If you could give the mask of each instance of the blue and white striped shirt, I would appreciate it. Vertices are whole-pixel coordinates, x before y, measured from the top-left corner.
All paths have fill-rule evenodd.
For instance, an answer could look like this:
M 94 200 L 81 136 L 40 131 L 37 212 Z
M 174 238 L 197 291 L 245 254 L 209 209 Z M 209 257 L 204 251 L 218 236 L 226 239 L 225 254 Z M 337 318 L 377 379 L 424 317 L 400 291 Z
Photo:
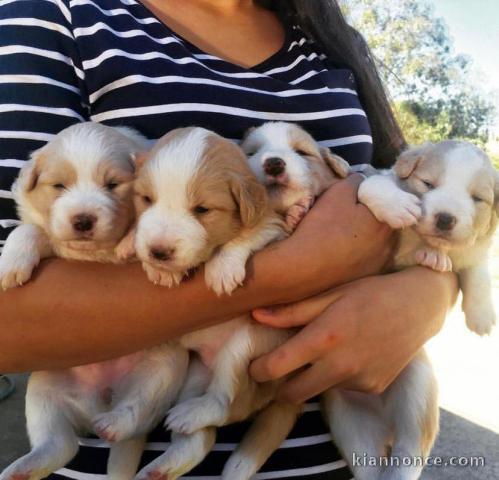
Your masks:
M 76 122 L 91 120 L 114 126 L 125 125 L 134 127 L 153 140 L 174 128 L 195 125 L 210 129 L 238 142 L 248 128 L 270 120 L 298 122 L 323 145 L 329 147 L 353 165 L 370 163 L 373 149 L 370 127 L 356 91 L 355 80 L 350 70 L 331 63 L 297 26 L 287 26 L 285 41 L 281 49 L 265 61 L 251 68 L 244 68 L 204 52 L 173 32 L 137 0 L 0 0 L 0 250 L 9 232 L 18 222 L 10 189 L 18 171 L 30 154 L 64 128 Z M 301 431 L 288 448 L 280 450 L 262 470 L 275 472 L 262 478 L 332 478 L 330 471 L 336 471 L 334 478 L 351 478 L 344 463 L 330 444 L 326 428 L 314 418 L 321 416 L 317 409 L 304 414 L 294 434 Z M 208 461 L 196 470 L 198 478 L 220 474 L 219 462 Z M 306 459 L 298 460 L 304 448 L 309 449 Z M 326 455 L 319 454 L 322 448 L 330 452 Z M 71 478 L 83 478 L 75 471 Z M 307 432 L 307 425 L 316 426 Z M 224 444 L 223 431 L 219 439 Z

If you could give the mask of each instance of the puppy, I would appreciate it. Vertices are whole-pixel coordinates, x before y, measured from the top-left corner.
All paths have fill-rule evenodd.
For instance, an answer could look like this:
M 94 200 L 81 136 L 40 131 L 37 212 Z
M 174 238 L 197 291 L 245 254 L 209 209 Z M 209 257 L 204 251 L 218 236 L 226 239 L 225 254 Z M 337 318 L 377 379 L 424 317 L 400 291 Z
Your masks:
M 171 287 L 179 283 L 190 270 L 205 262 L 205 277 L 207 285 L 218 294 L 230 293 L 243 282 L 246 274 L 245 265 L 249 256 L 270 242 L 283 236 L 283 224 L 279 217 L 273 213 L 269 207 L 265 189 L 254 177 L 246 163 L 244 155 L 239 148 L 216 134 L 200 128 L 175 129 L 160 139 L 148 155 L 147 160 L 141 169 L 136 184 L 136 207 L 140 217 L 133 237 L 133 246 L 150 280 L 158 284 Z
M 132 130 L 112 128 L 90 122 L 75 125 L 64 130 L 45 146 L 35 152 L 13 188 L 22 223 L 9 237 L 0 260 L 0 280 L 4 288 L 20 285 L 29 279 L 32 271 L 41 258 L 54 254 L 69 259 L 108 262 L 118 262 L 113 250 L 133 220 L 132 182 L 134 177 L 133 154 L 145 148 L 145 140 Z M 45 477 L 68 463 L 78 450 L 77 433 L 94 432 L 112 444 L 108 467 L 109 479 L 124 480 L 134 477 L 147 434 L 157 423 L 176 397 L 187 369 L 188 353 L 180 347 L 168 344 L 114 360 L 65 370 L 33 373 L 29 381 L 26 399 L 27 427 L 32 451 L 15 462 L 0 475 L 1 480 L 37 480 Z
M 323 394 L 323 410 L 333 437 L 353 471 L 357 480 L 376 480 L 383 475 L 387 478 L 398 478 L 399 471 L 358 464 L 354 460 L 354 453 L 363 461 L 365 453 L 379 459 L 387 454 L 386 446 L 390 444 L 395 456 L 407 454 L 422 455 L 429 452 L 438 428 L 438 408 L 436 400 L 436 383 L 426 355 L 421 352 L 382 396 L 376 396 L 331 389 Z M 299 179 L 303 185 L 312 185 L 314 178 L 331 179 L 331 171 L 343 178 L 348 171 L 348 165 L 339 157 L 332 157 L 322 150 L 324 160 L 320 162 L 320 151 L 308 134 L 295 125 L 279 123 L 266 125 L 250 133 L 242 148 L 253 154 L 249 163 L 273 192 L 275 203 L 286 217 L 296 204 L 302 205 L 309 195 L 296 186 L 297 181 L 292 174 L 302 167 Z M 276 447 L 281 443 L 289 432 L 286 428 L 294 424 L 293 411 L 274 403 L 260 413 L 248 434 L 226 464 L 224 474 L 227 479 L 250 479 L 272 452 L 266 439 L 273 433 Z M 278 174 L 283 178 L 291 177 L 277 187 L 263 174 L 268 157 L 284 159 L 285 169 Z M 416 478 L 418 470 L 404 469 L 400 478 Z M 419 396 L 414 394 L 414 384 L 424 390 Z M 297 138 L 301 154 L 296 154 Z M 330 168 L 328 173 L 326 161 Z M 297 191 L 304 192 L 298 196 Z
M 340 157 L 331 153 L 328 148 L 319 147 L 309 134 L 297 125 L 284 122 L 268 122 L 257 128 L 250 129 L 244 139 L 241 146 L 249 158 L 249 165 L 261 183 L 266 186 L 273 210 L 284 216 L 288 225 L 294 229 L 313 204 L 317 196 L 329 187 L 337 177 L 344 178 L 349 174 L 349 164 Z
M 460 285 L 463 295 L 463 309 L 468 327 L 479 335 L 488 334 L 495 324 L 496 318 L 492 301 L 491 282 L 487 267 L 488 253 L 497 224 L 499 208 L 499 177 L 485 153 L 471 143 L 451 140 L 435 144 L 428 143 L 408 150 L 400 156 L 392 170 L 369 178 L 359 187 L 359 200 L 367 206 L 380 221 L 384 221 L 394 228 L 403 228 L 400 237 L 400 243 L 395 259 L 395 267 L 400 268 L 417 264 L 439 271 L 454 271 L 458 273 Z
M 410 149 L 401 155 L 392 169 L 364 180 L 359 189 L 359 200 L 367 206 L 380 221 L 385 221 L 394 228 L 402 228 L 399 246 L 394 259 L 396 269 L 418 264 L 440 271 L 454 270 L 458 273 L 463 296 L 463 306 L 468 327 L 479 334 L 489 333 L 496 320 L 492 304 L 490 281 L 486 267 L 487 252 L 497 223 L 497 209 L 498 187 L 497 175 L 485 154 L 468 142 L 446 141 L 436 144 L 428 144 Z M 429 360 L 422 350 L 382 395 L 371 395 L 333 390 L 325 394 L 325 407 L 335 440 L 358 479 L 418 479 L 422 470 L 422 462 L 398 468 L 389 462 L 387 468 L 356 463 L 353 454 L 362 460 L 365 456 L 378 458 L 386 455 L 386 446 L 390 446 L 391 458 L 424 458 L 429 454 L 438 432 L 438 396 L 436 380 Z
M 113 248 L 125 233 L 133 219 L 132 196 L 132 184 L 134 169 L 131 154 L 143 148 L 144 140 L 131 129 L 116 129 L 88 122 L 72 126 L 64 130 L 45 146 L 34 152 L 30 160 L 22 170 L 12 189 L 22 224 L 12 232 L 7 241 L 0 262 L 0 282 L 3 290 L 20 285 L 29 280 L 33 270 L 42 258 L 56 255 L 64 258 L 110 262 L 117 261 Z
M 186 335 L 181 340 L 182 345 L 196 352 L 199 357 L 192 360 L 187 379 L 176 406 L 171 409 L 165 425 L 173 431 L 172 444 L 163 455 L 139 472 L 138 479 L 167 478 L 172 480 L 189 471 L 208 454 L 215 440 L 215 427 L 243 420 L 260 411 L 252 429 L 257 432 L 272 422 L 273 428 L 259 439 L 259 452 L 245 465 L 237 460 L 224 471 L 223 478 L 232 480 L 251 477 L 288 434 L 301 410 L 300 406 L 279 404 L 272 402 L 282 381 L 259 385 L 248 376 L 248 367 L 252 360 L 272 350 L 289 338 L 293 332 L 266 327 L 253 322 L 248 314 L 227 322 Z M 217 192 L 226 190 L 224 173 L 235 168 L 224 163 L 222 168 L 214 162 L 214 158 L 230 160 L 231 165 L 237 158 L 237 165 L 246 173 L 237 180 L 243 184 L 236 190 L 243 191 L 248 190 L 247 183 L 253 184 L 251 188 L 264 194 L 265 190 L 251 174 L 244 155 L 236 146 L 216 136 L 209 144 L 206 139 L 207 132 L 198 129 L 181 132 L 181 138 L 171 136 L 166 142 L 166 149 L 151 155 L 149 168 L 156 173 L 154 177 L 158 183 L 164 181 L 157 172 L 164 170 L 154 162 L 172 162 L 185 157 L 186 148 L 195 148 L 205 158 L 197 161 L 206 162 L 202 185 L 209 186 L 213 175 L 218 181 Z M 310 206 L 313 199 L 309 198 L 336 178 L 335 173 L 345 177 L 348 167 L 343 160 L 337 159 L 340 172 L 332 172 L 310 136 L 304 133 L 300 138 L 307 153 L 297 159 L 290 145 L 286 153 L 291 168 L 283 185 L 292 185 L 296 190 L 290 197 L 289 209 L 281 200 L 279 210 L 288 219 L 293 218 L 287 212 L 297 204 Z M 165 187 L 160 191 L 148 189 L 141 191 L 142 170 L 136 185 L 140 194 L 156 198 L 157 209 L 166 214 L 167 197 L 173 193 Z M 300 163 L 300 168 L 320 176 L 323 187 L 318 186 L 319 181 L 302 181 L 296 173 L 295 163 Z M 257 225 L 275 224 L 276 215 L 262 204 L 260 211 L 262 218 Z M 261 248 L 270 241 L 284 236 L 288 230 L 280 221 L 278 235 L 271 239 L 267 235 L 253 251 Z M 239 449 L 238 458 L 244 458 L 246 449 L 251 446 L 252 433 Z M 207 189 L 202 205 L 207 208 L 211 205 L 213 193 Z M 136 244 L 140 245 L 141 228 L 144 214 L 139 218 Z M 227 236 L 224 247 L 237 244 L 240 240 Z M 250 238 L 260 235 L 254 226 Z M 146 256 L 137 249 L 139 258 L 148 261 Z M 187 195 L 176 190 L 177 200 Z M 257 161 L 249 159 L 257 174 Z M 198 256 L 197 262 L 205 261 L 207 256 Z M 188 235 L 176 240 L 191 241 Z M 178 174 L 170 171 L 170 177 L 178 178 Z M 146 171 L 144 175 L 150 178 L 154 176 Z M 213 152 L 215 138 L 218 149 Z M 191 211 L 196 202 L 189 202 Z M 154 228 L 148 223 L 147 232 Z M 220 225 L 216 230 L 221 231 L 224 227 Z M 270 131 L 273 136 L 277 129 Z M 259 149 L 258 155 L 265 153 Z M 252 201 L 247 196 L 244 201 Z

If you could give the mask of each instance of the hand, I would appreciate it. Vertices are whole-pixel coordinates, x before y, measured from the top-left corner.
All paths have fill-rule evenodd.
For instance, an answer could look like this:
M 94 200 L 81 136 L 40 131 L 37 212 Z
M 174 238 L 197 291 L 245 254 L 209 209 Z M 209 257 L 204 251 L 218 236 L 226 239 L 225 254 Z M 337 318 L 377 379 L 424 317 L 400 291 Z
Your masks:
M 397 376 L 429 338 L 436 334 L 442 326 L 446 313 L 455 300 L 457 292 L 457 282 L 454 274 L 442 274 L 420 267 L 414 267 L 397 273 L 365 278 L 296 303 L 268 309 L 258 309 L 253 311 L 254 318 L 261 323 L 278 328 L 305 327 L 286 343 L 274 351 L 254 361 L 250 369 L 252 376 L 260 382 L 278 379 L 301 368 L 307 367 L 288 381 L 280 392 L 280 400 L 299 403 L 332 387 L 375 393 L 381 393 Z

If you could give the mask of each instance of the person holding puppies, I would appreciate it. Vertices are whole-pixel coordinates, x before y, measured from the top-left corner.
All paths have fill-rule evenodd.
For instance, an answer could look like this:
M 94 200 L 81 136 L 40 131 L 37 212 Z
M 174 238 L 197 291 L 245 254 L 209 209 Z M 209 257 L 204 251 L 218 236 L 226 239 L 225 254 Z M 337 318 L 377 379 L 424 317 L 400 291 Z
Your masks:
M 20 168 L 33 152 L 69 125 L 89 120 L 111 126 L 130 126 L 153 141 L 174 128 L 195 125 L 210 129 L 229 139 L 240 141 L 245 131 L 272 119 L 299 123 L 324 147 L 331 148 L 353 165 L 391 166 L 404 144 L 366 46 L 361 37 L 347 25 L 335 0 L 308 1 L 113 0 L 27 0 L 0 2 L 0 248 L 18 221 L 9 190 Z M 254 362 L 250 371 L 257 381 L 275 380 L 305 366 L 279 393 L 287 401 L 300 402 L 334 386 L 355 390 L 379 392 L 386 388 L 420 348 L 439 328 L 457 293 L 455 276 L 416 266 L 391 275 L 378 275 L 389 261 L 394 242 L 390 229 L 375 220 L 365 207 L 357 203 L 357 177 L 335 183 L 317 202 L 291 237 L 255 255 L 249 265 L 245 287 L 221 298 L 207 289 L 201 274 L 173 289 L 156 288 L 143 274 L 139 264 L 118 266 L 51 259 L 43 261 L 31 281 L 22 288 L 0 292 L 3 332 L 0 347 L 0 371 L 51 370 L 106 360 L 148 348 L 191 331 L 254 309 L 256 320 L 275 327 L 303 327 L 299 333 L 276 351 Z M 291 435 L 292 442 L 279 449 L 262 469 L 278 478 L 296 477 L 297 468 L 309 479 L 348 478 L 348 469 L 330 444 L 316 404 L 310 403 Z M 49 478 L 69 478 L 105 472 L 102 443 L 86 442 L 69 468 Z M 227 458 L 226 445 L 240 440 L 244 426 L 220 430 L 216 449 L 190 476 L 219 475 Z M 156 453 L 146 452 L 143 459 L 150 461 Z M 162 430 L 154 440 L 166 442 Z

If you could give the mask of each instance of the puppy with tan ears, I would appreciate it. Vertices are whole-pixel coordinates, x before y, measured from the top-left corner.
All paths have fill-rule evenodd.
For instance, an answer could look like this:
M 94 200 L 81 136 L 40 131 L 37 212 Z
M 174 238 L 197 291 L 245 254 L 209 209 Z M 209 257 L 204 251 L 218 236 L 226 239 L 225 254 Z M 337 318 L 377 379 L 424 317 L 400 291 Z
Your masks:
M 287 228 L 281 217 L 270 208 L 266 191 L 252 173 L 242 150 L 230 141 L 202 128 L 185 128 L 171 131 L 161 139 L 143 159 L 135 185 L 138 219 L 134 233 L 129 237 L 132 248 L 124 253 L 135 251 L 151 281 L 167 286 L 175 285 L 192 270 L 204 263 L 206 283 L 218 293 L 229 293 L 244 280 L 246 263 L 249 256 L 272 241 L 286 237 Z M 177 406 L 170 411 L 166 424 L 174 431 L 171 448 L 141 472 L 137 478 L 151 478 L 155 475 L 167 475 L 170 480 L 184 474 L 203 459 L 210 450 L 215 438 L 214 427 L 244 418 L 270 401 L 273 388 L 265 387 L 258 396 L 259 386 L 248 377 L 248 365 L 252 359 L 282 342 L 288 333 L 257 325 L 247 315 L 183 336 L 180 341 L 183 346 L 197 354 L 197 359 L 193 360 Z
M 436 400 L 436 385 L 432 370 L 422 351 L 384 394 L 377 396 L 331 389 L 323 394 L 323 412 L 328 421 L 334 441 L 339 447 L 357 479 L 372 480 L 393 478 L 408 479 L 417 478 L 419 470 L 409 468 L 399 471 L 370 466 L 363 454 L 379 459 L 387 455 L 387 446 L 391 446 L 394 456 L 408 454 L 423 455 L 429 452 L 438 428 L 438 410 Z M 342 178 L 348 170 L 348 165 L 340 158 L 322 154 L 311 137 L 295 125 L 279 123 L 265 125 L 249 134 L 249 145 L 242 144 L 244 149 L 255 154 L 249 160 L 256 172 L 264 171 L 268 157 L 282 159 L 286 168 L 278 175 L 288 175 L 287 181 L 276 189 L 273 181 L 260 174 L 274 195 L 274 200 L 284 212 L 293 211 L 296 201 L 294 196 L 297 184 L 310 185 L 315 178 L 331 178 L 331 171 Z M 287 432 L 284 427 L 293 424 L 292 411 L 283 409 L 282 405 L 272 404 L 259 414 L 251 430 L 228 461 L 224 470 L 224 479 L 248 480 L 272 452 L 268 447 L 269 432 L 279 435 L 282 442 Z M 414 384 L 421 388 L 421 393 L 414 394 Z M 360 459 L 360 463 L 355 462 L 354 453 Z
M 249 479 L 287 436 L 301 410 L 301 406 L 273 403 L 276 393 L 283 380 L 260 385 L 253 381 L 248 374 L 250 361 L 278 347 L 292 335 L 292 331 L 273 329 L 253 322 L 249 314 L 224 323 L 184 336 L 181 341 L 184 346 L 197 352 L 199 358 L 192 361 L 186 383 L 183 388 L 176 406 L 172 408 L 165 424 L 173 431 L 172 444 L 166 452 L 140 472 L 137 478 L 141 480 L 160 478 L 176 479 L 196 466 L 210 451 L 215 439 L 215 427 L 246 419 L 259 412 L 249 433 L 223 472 L 222 478 L 229 480 Z M 289 124 L 289 129 L 299 137 L 307 153 L 298 156 L 294 153 L 292 144 L 285 149 L 282 141 L 280 154 L 289 161 L 281 173 L 288 177 L 282 181 L 278 191 L 287 197 L 282 199 L 269 188 L 271 194 L 275 194 L 271 202 L 283 218 L 292 219 L 292 224 L 298 221 L 293 215 L 302 215 L 302 208 L 309 208 L 313 201 L 312 197 L 319 194 L 339 176 L 346 176 L 348 165 L 342 159 L 337 159 L 338 167 L 331 170 L 312 138 Z M 216 154 L 221 155 L 220 147 L 232 152 L 238 148 L 226 141 L 221 141 Z M 239 151 L 238 158 L 245 163 L 245 182 L 250 172 L 243 154 Z M 260 156 L 265 153 L 258 141 L 252 141 Z M 195 145 L 191 135 L 186 137 L 191 148 Z M 258 162 L 253 161 L 256 173 L 259 174 Z M 299 203 L 300 209 L 298 213 L 292 211 Z M 208 144 L 204 154 L 210 158 Z M 275 135 L 277 129 L 269 130 L 269 134 Z M 219 168 L 213 162 L 211 168 Z M 276 214 L 271 214 L 269 218 L 274 219 Z M 136 186 L 140 186 L 140 175 Z M 252 133 L 258 136 L 258 129 Z M 220 184 L 217 189 L 224 190 Z
M 116 129 L 88 122 L 69 127 L 43 147 L 34 152 L 31 159 L 22 170 L 12 189 L 22 223 L 8 238 L 0 262 L 0 285 L 5 289 L 21 285 L 30 279 L 33 270 L 42 258 L 54 255 L 71 259 L 113 262 L 117 260 L 114 254 L 114 247 L 123 236 L 133 219 L 132 196 L 132 183 L 134 176 L 134 166 L 131 154 L 144 148 L 145 142 L 131 129 Z
M 295 228 L 299 222 L 311 207 L 317 196 L 330 186 L 338 178 L 345 178 L 349 172 L 349 165 L 344 159 L 330 152 L 328 148 L 320 147 L 307 132 L 297 125 L 283 122 L 268 122 L 257 128 L 250 129 L 246 135 L 241 146 L 249 158 L 249 165 L 261 183 L 266 186 L 272 208 L 279 213 L 285 216 L 286 222 L 291 228 Z
M 148 142 L 135 132 L 126 128 L 116 129 L 89 122 L 75 125 L 64 130 L 45 146 L 33 153 L 32 159 L 22 171 L 13 191 L 23 223 L 9 236 L 0 260 L 0 278 L 4 288 L 20 285 L 30 278 L 32 270 L 43 257 L 57 255 L 68 259 L 107 262 L 117 262 L 114 249 L 134 219 L 132 183 L 134 176 L 134 154 L 146 148 Z M 38 480 L 65 466 L 78 451 L 78 433 L 93 432 L 112 443 L 108 466 L 108 477 L 113 480 L 125 480 L 133 478 L 139 462 L 147 433 L 154 428 L 174 400 L 184 379 L 188 362 L 188 353 L 177 345 L 168 344 L 114 360 L 57 371 L 34 372 L 29 379 L 26 401 L 27 428 L 32 448 L 31 452 L 16 461 L 0 475 L 1 480 Z
M 172 131 L 159 140 L 147 156 L 147 160 L 141 169 L 136 184 L 136 205 L 139 216 L 134 243 L 137 254 L 150 280 L 169 287 L 178 284 L 190 270 L 205 262 L 205 277 L 207 285 L 218 294 L 230 293 L 243 282 L 246 274 L 245 265 L 251 253 L 260 249 L 270 242 L 283 236 L 282 220 L 270 210 L 265 189 L 255 178 L 246 164 L 245 156 L 237 146 L 210 131 L 199 128 L 186 128 Z
M 488 333 L 496 322 L 492 303 L 490 281 L 486 266 L 487 254 L 497 222 L 498 177 L 486 155 L 476 147 L 466 142 L 446 141 L 438 144 L 427 144 L 407 150 L 399 158 L 392 169 L 373 176 L 364 181 L 359 188 L 359 200 L 367 206 L 380 221 L 385 221 L 394 228 L 403 228 L 394 261 L 396 269 L 418 264 L 440 271 L 454 271 L 458 273 L 463 296 L 463 308 L 469 328 L 480 334 Z M 397 467 L 390 459 L 406 457 L 416 459 L 428 456 L 438 432 L 438 396 L 436 379 L 430 362 L 422 349 L 416 357 L 382 395 L 372 395 L 332 390 L 325 395 L 325 403 L 335 441 L 354 471 L 356 479 L 418 479 L 424 463 L 417 461 Z M 387 444 L 391 451 L 387 468 L 369 466 L 362 458 L 385 456 Z M 354 454 L 361 463 L 354 463 Z
M 359 200 L 367 206 L 380 221 L 384 221 L 394 228 L 402 228 L 399 247 L 395 259 L 396 269 L 417 264 L 439 271 L 454 271 L 458 273 L 463 297 L 463 309 L 468 327 L 479 335 L 489 334 L 497 319 L 492 302 L 491 281 L 487 266 L 488 253 L 497 224 L 499 209 L 499 175 L 484 152 L 468 142 L 454 141 L 446 141 L 436 144 L 429 143 L 408 150 L 399 157 L 392 170 L 369 178 L 359 188 Z

